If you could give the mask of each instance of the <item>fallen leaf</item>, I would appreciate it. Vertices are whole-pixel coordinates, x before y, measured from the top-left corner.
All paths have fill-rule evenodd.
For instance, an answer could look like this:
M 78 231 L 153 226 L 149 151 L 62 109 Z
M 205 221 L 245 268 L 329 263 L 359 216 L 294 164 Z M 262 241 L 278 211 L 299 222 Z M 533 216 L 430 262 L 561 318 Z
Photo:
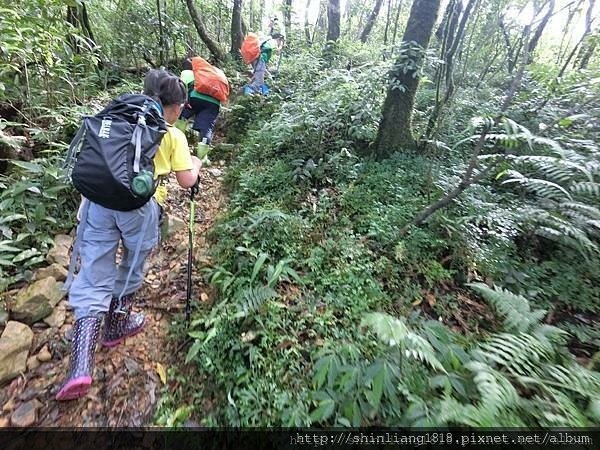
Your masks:
M 167 377 L 165 369 L 161 363 L 157 362 L 156 365 L 156 371 L 158 374 L 163 385 L 165 385 L 167 381 Z

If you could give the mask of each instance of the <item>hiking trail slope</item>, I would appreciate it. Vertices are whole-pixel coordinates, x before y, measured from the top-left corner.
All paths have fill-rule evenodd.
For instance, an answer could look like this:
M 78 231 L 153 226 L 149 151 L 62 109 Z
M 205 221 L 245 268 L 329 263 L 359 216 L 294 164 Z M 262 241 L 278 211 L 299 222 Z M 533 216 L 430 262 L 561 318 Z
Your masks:
M 28 369 L 0 389 L 0 426 L 97 427 L 119 427 L 152 425 L 156 405 L 163 390 L 172 388 L 166 374 L 169 367 L 182 363 L 185 357 L 185 350 L 181 344 L 170 339 L 168 334 L 171 323 L 184 320 L 186 289 L 186 269 L 188 250 L 188 233 L 189 191 L 179 188 L 172 177 L 169 183 L 169 199 L 165 212 L 171 217 L 169 221 L 171 234 L 149 258 L 148 269 L 143 287 L 138 292 L 134 309 L 146 314 L 146 325 L 142 332 L 112 349 L 97 347 L 93 385 L 86 396 L 78 400 L 58 403 L 54 397 L 68 369 L 69 347 L 68 338 L 74 319 L 65 299 L 60 301 L 56 308 L 68 308 L 63 324 L 53 327 L 43 322 L 35 323 L 32 328 L 34 336 L 28 357 Z M 224 162 L 202 169 L 200 191 L 196 198 L 196 209 L 193 280 L 193 299 L 208 300 L 199 269 L 209 262 L 206 252 L 206 234 L 213 224 L 222 207 L 221 181 Z

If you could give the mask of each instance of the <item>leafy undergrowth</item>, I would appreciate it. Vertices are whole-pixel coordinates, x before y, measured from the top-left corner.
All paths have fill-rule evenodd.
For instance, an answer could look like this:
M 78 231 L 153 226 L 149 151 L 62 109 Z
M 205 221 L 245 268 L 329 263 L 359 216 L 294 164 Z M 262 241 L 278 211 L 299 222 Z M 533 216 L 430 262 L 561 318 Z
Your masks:
M 381 67 L 361 67 L 352 71 L 332 69 L 318 77 L 319 64 L 311 64 L 306 72 L 289 67 L 283 78 L 291 87 L 276 90 L 270 98 L 242 97 L 227 115 L 230 139 L 241 145 L 225 176 L 230 202 L 211 234 L 212 265 L 205 269 L 207 281 L 214 287 L 215 301 L 196 313 L 187 336 L 192 339 L 182 377 L 189 380 L 178 394 L 164 401 L 157 415 L 159 423 L 177 424 L 192 416 L 201 425 L 270 426 L 342 426 L 375 425 L 430 426 L 449 424 L 475 426 L 587 426 L 600 421 L 600 378 L 591 359 L 598 347 L 593 332 L 600 277 L 592 240 L 587 249 L 543 238 L 534 232 L 515 206 L 529 202 L 504 188 L 480 184 L 444 212 L 433 217 L 424 227 L 401 230 L 423 208 L 439 195 L 461 168 L 460 160 L 437 161 L 414 155 L 398 155 L 381 163 L 368 158 L 368 143 L 375 138 Z M 563 312 L 567 305 L 586 319 L 562 327 L 551 325 L 555 307 Z M 588 344 L 579 348 L 584 365 L 578 363 L 568 346 L 574 335 Z M 299 72 L 312 82 L 309 89 L 300 87 Z

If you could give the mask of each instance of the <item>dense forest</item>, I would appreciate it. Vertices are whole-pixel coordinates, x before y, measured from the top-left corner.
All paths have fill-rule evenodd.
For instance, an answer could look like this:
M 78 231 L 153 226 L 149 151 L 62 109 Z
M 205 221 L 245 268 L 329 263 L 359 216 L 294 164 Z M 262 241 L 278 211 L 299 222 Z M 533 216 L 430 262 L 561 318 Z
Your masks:
M 11 330 L 23 327 L 18 336 L 34 336 L 18 348 L 27 364 L 10 375 L 0 366 L 0 425 L 19 422 L 22 404 L 34 404 L 32 423 L 51 425 L 79 407 L 75 401 L 56 411 L 42 379 L 65 371 L 68 343 L 63 336 L 72 321 L 63 294 L 38 305 L 34 317 L 23 313 L 23 296 L 37 283 L 54 292 L 41 273 L 60 279 L 67 272 L 55 255 L 61 236 L 73 236 L 79 195 L 62 169 L 67 149 L 84 115 L 95 114 L 120 93 L 141 91 L 145 72 L 162 66 L 179 76 L 186 57 L 201 56 L 225 72 L 233 92 L 218 117 L 213 144 L 202 171 L 214 181 L 202 183 L 196 209 L 211 217 L 197 220 L 193 260 L 192 321 L 184 321 L 187 241 L 188 193 L 174 187 L 167 214 L 181 217 L 180 240 L 165 240 L 145 285 L 147 305 L 173 304 L 155 315 L 164 337 L 153 346 L 168 349 L 162 360 L 145 361 L 142 352 L 132 352 L 125 361 L 129 373 L 156 372 L 157 386 L 146 415 L 134 421 L 101 422 L 81 421 L 101 401 L 126 411 L 127 402 L 89 394 L 74 425 L 329 426 L 431 426 L 512 427 L 597 426 L 600 422 L 600 103 L 600 5 L 594 0 L 115 0 L 97 2 L 78 0 L 0 1 L 0 317 L 0 349 L 11 348 Z M 268 95 L 243 95 L 251 70 L 239 54 L 247 33 L 268 34 L 276 24 L 286 41 L 269 62 Z M 147 384 L 130 382 L 127 396 L 147 396 Z M 107 379 L 97 379 L 100 392 L 109 392 Z M 0 365 L 15 366 L 7 350 Z M 192 149 L 198 136 L 186 131 Z

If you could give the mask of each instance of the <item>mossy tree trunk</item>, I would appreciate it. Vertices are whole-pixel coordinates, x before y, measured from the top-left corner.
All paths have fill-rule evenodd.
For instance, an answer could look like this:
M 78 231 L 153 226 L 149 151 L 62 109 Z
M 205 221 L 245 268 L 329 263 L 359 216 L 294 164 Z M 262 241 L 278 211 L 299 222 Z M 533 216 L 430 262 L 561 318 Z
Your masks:
M 390 83 L 384 104 L 377 137 L 375 143 L 375 155 L 380 159 L 388 157 L 395 151 L 415 148 L 415 140 L 412 134 L 412 112 L 419 81 L 419 76 L 424 57 L 424 52 L 427 48 L 440 5 L 440 0 L 414 0 L 403 38 L 401 54 L 390 74 Z

